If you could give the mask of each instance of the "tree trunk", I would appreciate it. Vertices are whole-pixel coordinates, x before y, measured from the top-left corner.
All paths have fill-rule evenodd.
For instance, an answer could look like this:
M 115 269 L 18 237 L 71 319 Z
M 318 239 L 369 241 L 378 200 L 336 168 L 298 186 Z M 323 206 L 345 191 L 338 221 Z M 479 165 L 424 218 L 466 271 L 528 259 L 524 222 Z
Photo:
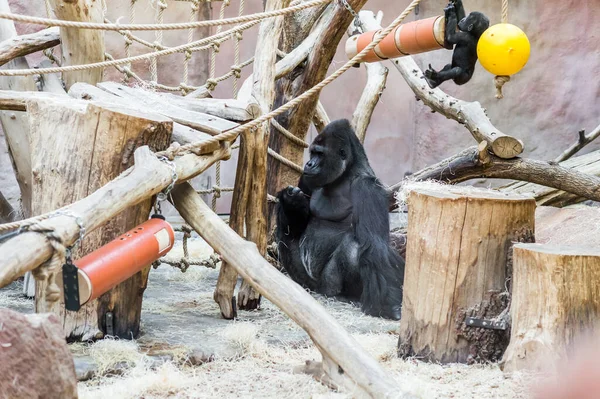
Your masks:
M 115 178 L 133 164 L 133 155 L 136 148 L 146 145 L 157 151 L 166 149 L 169 143 L 172 125 L 169 119 L 153 114 L 147 114 L 117 106 L 100 106 L 70 98 L 62 100 L 32 102 L 28 106 L 31 135 L 32 161 L 34 181 L 32 211 L 36 215 L 51 211 L 86 197 Z M 98 299 L 86 305 L 77 313 L 65 312 L 63 303 L 51 305 L 45 302 L 45 283 L 38 284 L 36 295 L 36 312 L 54 311 L 62 318 L 66 337 L 87 339 L 95 336 L 99 331 L 124 338 L 138 337 L 142 297 L 146 284 L 148 269 L 139 273 Z M 147 220 L 152 201 L 148 199 L 126 210 L 111 220 L 103 227 L 87 235 L 73 257 L 77 258 L 102 246 L 124 232 Z M 113 315 L 113 331 L 106 331 L 105 318 L 109 311 Z
M 317 84 L 325 78 L 328 69 L 335 54 L 337 47 L 353 17 L 344 7 L 340 7 L 336 4 L 330 4 L 322 13 L 312 29 L 307 29 L 307 24 L 305 19 L 293 20 L 292 16 L 286 20 L 285 37 L 280 48 L 285 52 L 289 52 L 310 36 L 316 35 L 312 49 L 309 53 L 305 62 L 277 81 L 274 108 L 278 108 Z M 276 120 L 295 136 L 303 140 L 305 139 L 318 101 L 318 96 L 313 96 L 280 116 Z M 274 195 L 280 190 L 290 184 L 297 185 L 300 176 L 297 171 L 284 165 L 271 156 L 268 160 L 268 170 L 267 181 L 268 193 Z M 303 163 L 304 148 L 299 146 L 283 136 L 272 126 L 268 147 L 299 166 Z M 349 5 L 357 12 L 365 4 L 367 0 L 348 0 Z M 274 222 L 274 206 L 270 205 L 269 214 L 271 227 Z M 307 20 L 313 19 L 319 10 L 312 13 Z
M 502 360 L 501 366 L 504 371 L 510 372 L 524 369 L 538 371 L 547 371 L 548 366 L 567 355 L 568 346 L 578 339 L 580 334 L 598 334 L 597 322 L 600 316 L 600 249 L 586 246 L 562 246 L 543 244 L 518 244 L 514 246 L 513 263 L 513 279 L 511 313 L 512 324 L 510 344 Z
M 60 30 L 62 61 L 62 66 L 80 65 L 105 61 L 105 54 L 104 31 L 91 29 L 61 28 Z M 94 0 L 50 0 L 54 13 L 58 19 L 83 22 L 104 23 L 103 1 Z M 87 70 L 63 73 L 63 78 L 67 91 L 75 82 L 83 82 L 94 84 L 102 81 L 103 68 L 96 68 Z
M 442 187 L 435 190 L 416 184 L 408 199 L 408 239 L 406 251 L 406 270 L 403 301 L 403 313 L 400 325 L 399 355 L 405 357 L 412 355 L 443 363 L 457 362 L 492 361 L 499 360 L 508 342 L 508 332 L 501 330 L 474 328 L 466 325 L 467 316 L 479 319 L 493 319 L 508 307 L 507 279 L 510 275 L 509 252 L 512 241 L 533 241 L 534 234 L 535 200 L 524 196 L 498 194 L 492 191 L 461 187 Z

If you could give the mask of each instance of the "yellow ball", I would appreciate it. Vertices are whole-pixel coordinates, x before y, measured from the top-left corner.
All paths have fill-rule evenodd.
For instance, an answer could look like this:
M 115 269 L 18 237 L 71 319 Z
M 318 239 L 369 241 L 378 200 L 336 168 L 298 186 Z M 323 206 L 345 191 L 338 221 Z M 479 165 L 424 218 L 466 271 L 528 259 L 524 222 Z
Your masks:
M 524 67 L 528 60 L 530 53 L 530 43 L 525 33 L 519 28 L 511 24 L 501 23 L 489 27 L 482 35 L 479 40 L 477 47 L 477 52 L 481 65 L 492 74 L 497 75 L 512 75 L 518 72 Z

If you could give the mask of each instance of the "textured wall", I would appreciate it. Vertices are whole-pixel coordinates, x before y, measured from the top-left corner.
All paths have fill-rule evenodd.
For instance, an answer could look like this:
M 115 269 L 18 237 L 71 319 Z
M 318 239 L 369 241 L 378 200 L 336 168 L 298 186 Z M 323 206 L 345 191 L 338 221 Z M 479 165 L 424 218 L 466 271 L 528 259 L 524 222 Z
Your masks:
M 448 81 L 440 87 L 450 94 L 462 99 L 480 101 L 498 128 L 523 140 L 525 144 L 525 155 L 540 159 L 552 159 L 577 138 L 578 129 L 592 130 L 600 121 L 600 49 L 599 43 L 600 33 L 600 4 L 595 0 L 510 0 L 509 21 L 522 28 L 531 40 L 531 57 L 526 67 L 504 87 L 505 99 L 494 99 L 493 76 L 478 65 L 473 80 L 460 88 Z M 366 147 L 371 163 L 379 177 L 388 185 L 401 179 L 405 171 L 413 171 L 449 156 L 474 143 L 468 131 L 454 122 L 432 113 L 418 101 L 396 71 L 391 69 L 387 87 L 377 108 L 366 139 Z M 365 81 L 365 70 L 353 68 L 322 92 L 321 99 L 331 118 L 350 118 Z M 410 1 L 370 0 L 365 9 L 385 11 L 383 24 L 390 23 Z M 177 84 L 181 76 L 181 55 L 175 55 L 160 62 L 160 81 Z M 500 21 L 500 2 L 489 0 L 465 1 L 467 11 L 478 10 L 489 16 L 492 24 Z M 435 52 L 414 56 L 421 68 L 431 63 L 437 70 L 451 60 L 451 51 L 441 50 Z M 43 0 L 10 0 L 15 12 L 44 15 Z M 408 20 L 442 14 L 446 1 L 428 0 L 422 3 L 417 16 L 411 15 Z M 3 151 L 0 160 L 0 189 L 14 199 L 8 160 Z M 217 75 L 225 74 L 233 63 L 233 48 L 229 44 L 222 47 L 217 64 Z M 187 4 L 171 1 L 164 21 L 188 20 Z M 129 13 L 127 1 L 108 0 L 111 20 L 121 17 L 126 21 Z M 245 60 L 253 55 L 256 30 L 245 33 L 240 57 Z M 232 185 L 236 160 L 236 156 L 222 166 L 223 185 Z M 136 12 L 139 21 L 150 21 L 154 12 L 145 0 L 139 0 Z M 110 51 L 121 57 L 123 42 L 116 34 L 110 34 L 107 40 Z M 185 42 L 187 33 L 165 32 L 165 41 L 172 45 Z M 225 82 L 215 90 L 215 97 L 231 97 L 231 83 Z M 330 71 L 334 71 L 346 61 L 342 42 Z M 263 2 L 253 1 L 246 3 L 246 13 L 260 11 Z M 219 203 L 219 211 L 228 212 L 230 196 L 225 195 Z M 237 15 L 238 1 L 233 1 L 226 15 Z M 147 72 L 147 65 L 136 65 L 136 72 Z M 203 61 L 197 61 L 195 71 L 204 70 Z M 106 75 L 108 79 L 116 79 L 118 75 L 109 70 Z M 218 14 L 219 3 L 214 3 L 213 17 Z M 196 85 L 202 79 L 200 74 L 191 79 Z M 597 144 L 589 146 L 585 151 L 599 148 Z M 152 32 L 147 34 L 149 40 L 154 40 Z M 214 177 L 214 168 L 206 175 Z M 174 13 L 171 7 L 182 8 Z

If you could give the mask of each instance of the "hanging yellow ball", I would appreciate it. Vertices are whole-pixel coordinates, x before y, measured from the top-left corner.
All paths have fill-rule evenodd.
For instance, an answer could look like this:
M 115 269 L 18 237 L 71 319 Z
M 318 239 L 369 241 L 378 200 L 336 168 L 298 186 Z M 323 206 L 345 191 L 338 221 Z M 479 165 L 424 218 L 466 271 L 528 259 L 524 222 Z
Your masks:
M 523 68 L 529 59 L 530 51 L 530 43 L 525 33 L 519 28 L 514 25 L 505 23 L 500 23 L 490 27 L 483 33 L 478 42 L 477 48 L 477 52 L 481 65 L 492 74 L 497 75 L 505 75 L 509 76 L 517 73 Z

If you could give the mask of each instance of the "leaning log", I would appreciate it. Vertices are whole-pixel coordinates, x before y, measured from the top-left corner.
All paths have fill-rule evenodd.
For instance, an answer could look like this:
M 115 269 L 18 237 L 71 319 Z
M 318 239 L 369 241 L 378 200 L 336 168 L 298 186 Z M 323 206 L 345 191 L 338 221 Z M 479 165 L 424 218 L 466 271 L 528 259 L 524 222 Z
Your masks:
M 226 225 L 224 221 L 209 208 L 189 184 L 184 184 L 175 188 L 173 195 L 174 204 L 181 215 L 222 257 L 230 265 L 261 294 L 279 307 L 293 320 L 305 329 L 323 355 L 325 371 L 336 384 L 344 387 L 354 397 L 366 397 L 381 398 L 388 397 L 403 398 L 409 396 L 398 387 L 373 358 L 366 354 L 359 345 L 304 289 L 282 274 L 266 261 L 258 251 L 255 244 L 244 240 Z
M 485 141 L 496 156 L 506 159 L 514 158 L 523 152 L 523 143 L 518 139 L 502 132 L 493 125 L 479 102 L 469 102 L 457 99 L 445 93 L 439 88 L 431 89 L 424 79 L 424 74 L 410 55 L 389 60 L 403 77 L 418 98 L 433 110 L 464 125 L 478 142 Z M 359 16 L 368 31 L 381 29 L 381 25 L 377 21 L 372 11 L 360 11 Z
M 599 326 L 597 322 L 600 317 L 600 249 L 581 245 L 567 246 L 540 244 L 518 244 L 514 246 L 513 263 L 513 277 L 511 315 L 511 339 L 501 364 L 504 371 L 509 372 L 520 370 L 547 371 L 549 365 L 556 364 L 556 360 L 564 360 L 569 350 L 569 345 L 585 334 L 597 334 Z
M 60 28 L 62 62 L 62 66 L 83 65 L 105 61 L 104 30 L 68 28 Z M 57 19 L 82 22 L 103 23 L 104 17 L 103 2 L 94 0 L 49 0 Z M 67 90 L 76 82 L 83 82 L 94 84 L 102 81 L 104 68 L 95 68 L 86 70 L 63 73 L 63 80 Z
M 510 249 L 513 241 L 532 242 L 534 237 L 535 209 L 535 200 L 530 197 L 501 194 L 488 190 L 460 187 L 449 187 L 429 188 L 425 185 L 415 184 L 408 196 L 408 226 L 404 293 L 398 352 L 403 358 L 412 356 L 442 363 L 457 362 L 493 361 L 500 359 L 508 343 L 508 333 L 502 329 L 482 329 L 472 327 L 468 321 L 470 317 L 480 320 L 492 319 L 502 314 L 508 306 L 507 278 L 511 276 L 508 263 Z
M 0 66 L 5 64 L 18 57 L 22 57 L 38 51 L 44 50 L 58 45 L 60 42 L 59 27 L 52 27 L 27 35 L 20 35 L 0 42 Z
M 191 111 L 208 114 L 232 121 L 239 122 L 246 122 L 254 119 L 260 116 L 260 108 L 254 101 L 244 101 L 237 99 L 194 98 L 183 97 L 168 93 L 157 93 L 169 102 L 181 108 Z M 141 91 L 141 89 L 136 90 Z
M 158 114 L 143 113 L 122 107 L 103 106 L 67 97 L 66 100 L 37 101 L 28 105 L 28 112 L 30 124 L 33 181 L 32 215 L 40 215 L 70 204 L 83 198 L 108 183 L 133 164 L 133 155 L 136 148 L 147 144 L 155 151 L 165 150 L 169 145 L 172 126 L 171 121 Z M 47 304 L 45 298 L 46 282 L 38 281 L 36 293 L 36 312 L 41 313 L 53 311 L 60 317 L 67 337 L 88 339 L 96 335 L 98 327 L 103 333 L 123 338 L 137 337 L 139 333 L 142 298 L 149 269 L 140 272 L 94 301 L 87 304 L 77 313 L 65 312 L 63 303 Z M 102 228 L 88 234 L 73 256 L 76 259 L 99 248 L 147 219 L 152 205 L 150 198 L 131 207 L 112 219 Z M 108 312 L 113 319 L 112 328 L 107 330 L 105 319 Z

